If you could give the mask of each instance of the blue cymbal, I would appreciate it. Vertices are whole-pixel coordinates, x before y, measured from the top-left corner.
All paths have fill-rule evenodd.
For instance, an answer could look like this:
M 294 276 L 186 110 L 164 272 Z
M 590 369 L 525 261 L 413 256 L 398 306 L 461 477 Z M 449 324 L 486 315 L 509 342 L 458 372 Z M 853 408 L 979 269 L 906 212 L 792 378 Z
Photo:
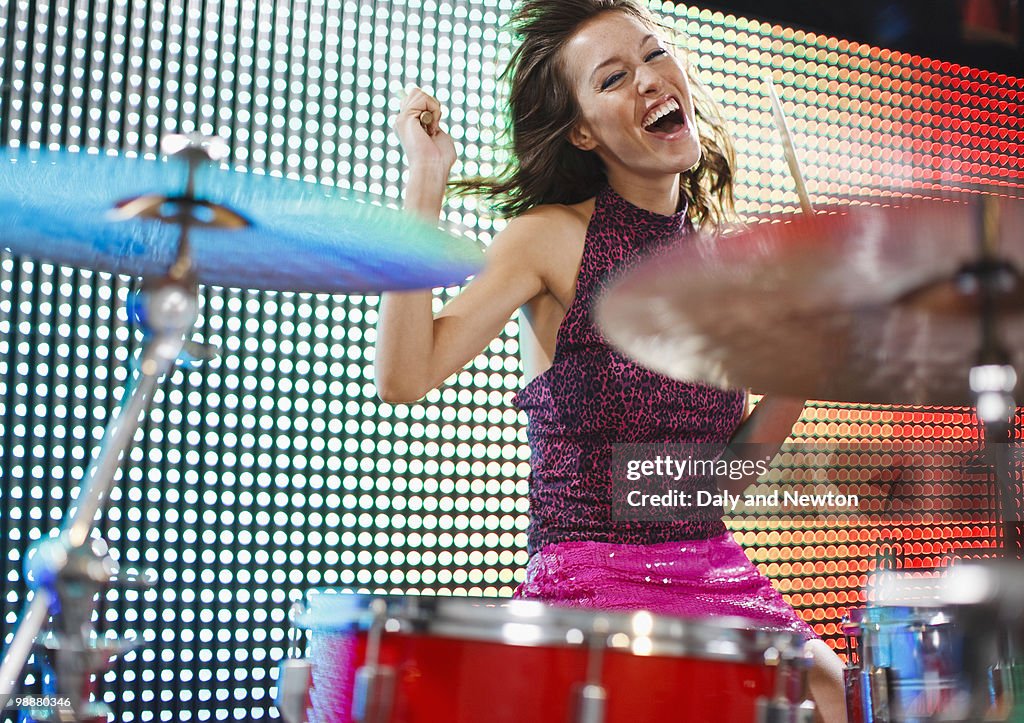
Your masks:
M 375 293 L 386 290 L 419 289 L 458 284 L 482 268 L 483 254 L 474 241 L 453 236 L 400 211 L 375 205 L 375 199 L 323 185 L 206 165 L 196 169 L 195 197 L 227 207 L 251 222 L 251 227 L 234 230 L 194 226 L 189 231 L 192 259 L 200 283 L 239 288 L 322 293 Z M 116 220 L 111 212 L 116 203 L 143 195 L 181 196 L 186 187 L 188 168 L 185 162 L 73 152 L 6 149 L 0 152 L 0 245 L 17 254 L 53 263 L 134 276 L 163 276 L 174 261 L 180 236 L 177 225 L 148 220 Z

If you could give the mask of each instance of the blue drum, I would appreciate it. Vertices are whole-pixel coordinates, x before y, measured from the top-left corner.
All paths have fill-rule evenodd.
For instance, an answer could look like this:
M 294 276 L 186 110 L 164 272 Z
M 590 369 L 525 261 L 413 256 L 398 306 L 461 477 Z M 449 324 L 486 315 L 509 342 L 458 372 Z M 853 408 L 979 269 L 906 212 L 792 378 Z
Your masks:
M 964 691 L 964 635 L 951 614 L 943 609 L 899 606 L 870 606 L 851 610 L 844 624 L 850 659 L 847 676 L 850 723 L 926 723 L 957 704 Z

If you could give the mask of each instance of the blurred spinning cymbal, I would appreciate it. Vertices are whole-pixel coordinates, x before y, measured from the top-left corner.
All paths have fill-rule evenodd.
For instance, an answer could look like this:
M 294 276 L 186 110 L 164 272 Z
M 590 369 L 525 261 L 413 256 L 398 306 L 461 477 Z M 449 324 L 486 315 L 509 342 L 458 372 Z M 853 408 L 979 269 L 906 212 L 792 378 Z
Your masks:
M 982 351 L 982 298 L 977 280 L 987 272 L 1000 289 L 992 295 L 992 325 L 1007 362 L 1024 371 L 1024 283 L 1016 269 L 1024 269 L 1024 200 L 993 199 L 999 221 L 989 240 L 998 263 L 982 273 L 973 267 L 981 256 L 978 202 L 909 201 L 898 207 L 867 206 L 820 209 L 815 216 L 792 216 L 752 226 L 735 236 L 717 240 L 701 235 L 667 255 L 650 260 L 613 284 L 596 308 L 597 321 L 610 342 L 641 363 L 675 378 L 806 399 L 885 404 L 974 405 L 967 375 Z
M 375 199 L 317 184 L 219 168 L 208 164 L 197 168 L 194 191 L 212 217 L 218 215 L 212 203 L 226 206 L 251 225 L 229 231 L 197 224 L 188 231 L 193 261 L 201 283 L 240 288 L 304 292 L 373 293 L 388 290 L 428 288 L 460 283 L 482 267 L 483 254 L 472 240 L 449 235 L 400 211 L 373 205 Z M 142 220 L 116 221 L 110 212 L 114 204 L 146 194 L 181 195 L 186 185 L 187 165 L 183 162 L 57 151 L 24 151 L 0 150 L 0 246 L 38 260 L 108 272 L 138 276 L 163 275 L 174 260 L 180 232 L 175 225 Z

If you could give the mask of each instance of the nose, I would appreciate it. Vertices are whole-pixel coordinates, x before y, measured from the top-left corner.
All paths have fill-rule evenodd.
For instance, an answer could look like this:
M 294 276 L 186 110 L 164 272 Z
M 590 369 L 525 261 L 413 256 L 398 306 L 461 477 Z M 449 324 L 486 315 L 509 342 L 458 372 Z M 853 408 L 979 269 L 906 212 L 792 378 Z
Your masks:
M 638 67 L 635 73 L 637 91 L 642 95 L 656 95 L 660 93 L 663 87 L 663 83 L 661 78 L 657 71 L 645 64 Z

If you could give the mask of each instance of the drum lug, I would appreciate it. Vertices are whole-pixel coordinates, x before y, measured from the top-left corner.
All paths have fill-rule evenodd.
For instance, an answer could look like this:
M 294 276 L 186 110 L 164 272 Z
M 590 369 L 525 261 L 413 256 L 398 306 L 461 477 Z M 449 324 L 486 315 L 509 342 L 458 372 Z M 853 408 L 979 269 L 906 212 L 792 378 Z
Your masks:
M 599 615 L 593 621 L 589 637 L 589 646 L 587 662 L 586 682 L 578 688 L 576 694 L 574 723 L 604 723 L 607 698 L 607 690 L 601 683 L 604 656 L 609 628 L 609 619 Z
M 779 663 L 775 684 L 775 692 L 772 698 L 762 698 L 757 701 L 757 714 L 756 723 L 814 723 L 816 716 L 816 706 L 808 697 L 807 675 L 813 659 L 808 652 L 784 653 Z
M 868 674 L 871 708 L 876 719 L 883 722 L 889 721 L 892 717 L 891 703 L 889 693 L 894 682 L 892 672 L 889 667 L 882 666 L 871 669 Z
M 577 695 L 576 706 L 576 715 L 574 723 L 603 723 L 605 719 L 605 712 L 607 697 L 607 691 L 602 685 L 590 683 L 581 687 Z
M 391 708 L 395 693 L 396 674 L 394 667 L 379 664 L 381 642 L 388 616 L 386 600 L 376 598 L 369 607 L 373 617 L 367 640 L 365 664 L 356 670 L 352 702 L 352 715 L 353 723 L 388 723 L 391 716 Z
M 352 717 L 354 723 L 388 723 L 391 716 L 391 706 L 394 698 L 396 677 L 394 668 L 390 666 L 374 665 L 364 665 L 356 671 L 352 703 Z
M 857 722 L 865 720 L 865 711 L 870 711 L 870 702 L 865 700 L 864 690 L 865 684 L 861 670 L 855 665 L 851 663 L 843 670 L 845 695 L 847 708 L 847 717 L 849 721 Z M 852 649 L 848 647 L 848 651 Z
M 308 723 L 308 709 L 310 705 L 310 691 L 312 684 L 312 664 L 306 659 L 293 659 L 285 659 L 279 667 L 278 686 L 278 694 L 275 703 L 285 723 Z

